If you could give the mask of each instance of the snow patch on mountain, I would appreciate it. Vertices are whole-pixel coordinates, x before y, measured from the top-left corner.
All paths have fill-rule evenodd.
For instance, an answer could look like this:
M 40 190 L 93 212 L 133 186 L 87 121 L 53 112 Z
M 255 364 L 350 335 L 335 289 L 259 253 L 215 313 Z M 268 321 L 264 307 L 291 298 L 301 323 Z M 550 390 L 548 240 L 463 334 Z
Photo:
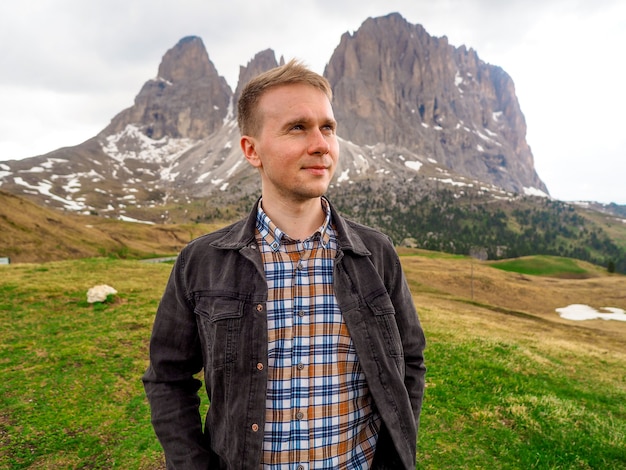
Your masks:
M 145 221 L 126 216 L 121 214 L 118 218 L 119 220 L 127 222 L 140 223 L 142 224 L 155 225 L 155 223 L 151 221 Z
M 106 137 L 101 143 L 102 149 L 108 156 L 120 163 L 127 159 L 136 159 L 151 163 L 173 162 L 186 151 L 193 147 L 197 143 L 194 140 L 185 138 L 181 139 L 166 137 L 156 140 L 145 135 L 136 125 L 128 124 L 123 131 Z
M 70 198 L 63 198 L 51 192 L 53 184 L 49 181 L 45 180 L 41 181 L 36 185 L 32 185 L 27 182 L 21 177 L 15 177 L 14 180 L 16 184 L 21 185 L 33 191 L 46 196 L 50 199 L 61 203 L 65 209 L 75 211 L 82 211 L 90 208 L 85 205 L 83 199 L 75 201 Z
M 338 182 L 336 183 L 340 183 L 345 182 L 350 180 L 349 175 L 350 169 L 346 169 L 339 175 L 336 181 Z
M 412 170 L 417 171 L 419 171 L 423 165 L 421 162 L 417 161 L 405 161 L 404 163 L 406 167 L 407 167 Z
M 528 187 L 524 187 L 523 190 L 525 195 L 530 196 L 536 196 L 549 198 L 549 195 L 542 191 L 536 188 Z

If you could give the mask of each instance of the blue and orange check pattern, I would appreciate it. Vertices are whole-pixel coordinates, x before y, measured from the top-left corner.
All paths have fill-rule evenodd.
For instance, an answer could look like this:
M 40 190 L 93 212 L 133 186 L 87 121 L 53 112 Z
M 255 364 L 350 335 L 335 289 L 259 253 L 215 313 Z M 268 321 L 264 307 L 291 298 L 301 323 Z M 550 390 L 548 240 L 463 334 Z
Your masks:
M 365 469 L 371 465 L 381 420 L 374 408 L 365 377 L 361 369 L 355 349 L 335 298 L 333 288 L 333 269 L 337 248 L 336 235 L 331 223 L 331 211 L 327 201 L 322 199 L 326 220 L 315 234 L 303 241 L 293 240 L 274 225 L 264 212 L 260 203 L 257 219 L 257 240 L 263 260 L 268 287 L 268 377 L 262 468 L 269 469 L 311 470 L 332 468 Z

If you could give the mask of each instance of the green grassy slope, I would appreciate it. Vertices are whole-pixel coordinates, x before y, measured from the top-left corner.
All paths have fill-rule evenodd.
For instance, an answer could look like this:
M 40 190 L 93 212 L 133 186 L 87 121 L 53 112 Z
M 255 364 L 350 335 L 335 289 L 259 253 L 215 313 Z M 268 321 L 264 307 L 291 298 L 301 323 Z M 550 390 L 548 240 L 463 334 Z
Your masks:
M 575 303 L 626 308 L 626 277 L 598 275 L 584 279 L 566 279 L 507 272 L 462 258 L 403 251 L 402 261 L 428 338 L 427 361 L 427 387 L 420 432 L 418 469 L 500 468 L 515 469 L 619 469 L 626 467 L 626 449 L 623 444 L 626 426 L 626 324 L 603 321 L 580 323 L 563 321 L 553 308 Z M 155 310 L 171 266 L 107 258 L 0 266 L 0 421 L 0 469 L 90 468 L 149 469 L 164 468 L 160 447 L 152 431 L 140 378 L 147 365 L 148 340 Z M 108 303 L 91 305 L 86 302 L 86 289 L 102 282 L 119 290 Z M 473 273 L 473 298 L 470 298 L 470 273 Z

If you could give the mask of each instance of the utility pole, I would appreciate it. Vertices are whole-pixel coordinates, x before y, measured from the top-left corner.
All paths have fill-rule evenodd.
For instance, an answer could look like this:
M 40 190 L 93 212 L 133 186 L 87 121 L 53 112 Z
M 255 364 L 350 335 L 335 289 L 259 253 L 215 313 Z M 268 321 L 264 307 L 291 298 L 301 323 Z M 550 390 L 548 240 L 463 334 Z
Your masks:
M 486 248 L 480 247 L 472 246 L 469 253 L 470 257 L 471 267 L 471 300 L 474 301 L 474 259 L 477 259 L 481 261 L 484 261 L 488 259 L 488 254 Z

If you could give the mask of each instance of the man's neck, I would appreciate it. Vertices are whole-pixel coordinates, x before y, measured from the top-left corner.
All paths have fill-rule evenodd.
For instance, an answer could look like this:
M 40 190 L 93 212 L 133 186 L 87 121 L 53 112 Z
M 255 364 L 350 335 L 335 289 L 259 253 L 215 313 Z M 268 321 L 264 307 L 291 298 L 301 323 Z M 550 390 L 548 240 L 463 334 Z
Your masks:
M 326 215 L 322 207 L 321 198 L 316 198 L 301 202 L 273 201 L 264 197 L 261 202 L 263 210 L 274 224 L 284 233 L 290 237 L 297 240 L 303 240 L 309 237 L 323 225 Z

